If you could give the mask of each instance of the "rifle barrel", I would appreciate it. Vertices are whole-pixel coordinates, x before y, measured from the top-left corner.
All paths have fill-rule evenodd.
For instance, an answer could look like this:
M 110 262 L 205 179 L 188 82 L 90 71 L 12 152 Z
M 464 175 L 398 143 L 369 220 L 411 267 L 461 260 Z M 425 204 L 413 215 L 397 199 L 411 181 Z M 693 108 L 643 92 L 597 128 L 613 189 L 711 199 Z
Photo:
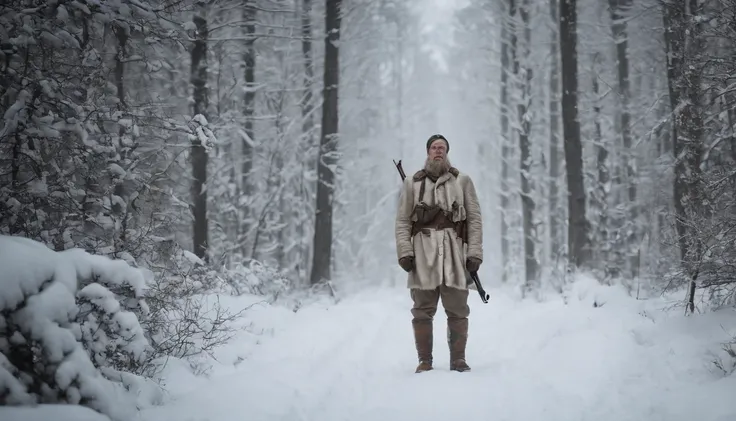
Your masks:
M 398 161 L 398 164 L 395 160 L 393 161 L 399 173 L 403 183 L 404 179 L 405 181 L 406 176 L 401 163 L 401 160 Z

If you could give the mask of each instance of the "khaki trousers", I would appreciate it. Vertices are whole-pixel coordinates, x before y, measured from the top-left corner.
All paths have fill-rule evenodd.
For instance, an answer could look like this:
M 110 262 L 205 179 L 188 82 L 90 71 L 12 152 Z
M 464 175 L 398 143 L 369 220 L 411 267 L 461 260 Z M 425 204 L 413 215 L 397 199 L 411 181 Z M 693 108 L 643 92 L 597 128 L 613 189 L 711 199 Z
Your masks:
M 437 311 L 439 301 L 441 298 L 443 307 L 447 316 L 448 320 L 457 319 L 466 319 L 469 315 L 470 311 L 468 303 L 469 290 L 453 288 L 443 285 L 431 290 L 426 290 L 414 288 L 410 289 L 410 293 L 413 301 L 413 307 L 411 311 L 414 323 L 432 321 Z

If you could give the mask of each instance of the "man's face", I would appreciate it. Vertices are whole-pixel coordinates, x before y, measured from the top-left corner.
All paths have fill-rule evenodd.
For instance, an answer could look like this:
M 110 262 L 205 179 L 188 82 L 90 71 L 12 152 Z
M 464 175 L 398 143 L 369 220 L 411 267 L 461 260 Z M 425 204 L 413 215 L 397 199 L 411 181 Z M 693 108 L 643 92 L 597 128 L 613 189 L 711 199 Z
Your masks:
M 447 154 L 447 147 L 445 141 L 442 139 L 435 139 L 430 146 L 428 153 L 430 160 L 436 161 L 440 161 L 445 159 Z

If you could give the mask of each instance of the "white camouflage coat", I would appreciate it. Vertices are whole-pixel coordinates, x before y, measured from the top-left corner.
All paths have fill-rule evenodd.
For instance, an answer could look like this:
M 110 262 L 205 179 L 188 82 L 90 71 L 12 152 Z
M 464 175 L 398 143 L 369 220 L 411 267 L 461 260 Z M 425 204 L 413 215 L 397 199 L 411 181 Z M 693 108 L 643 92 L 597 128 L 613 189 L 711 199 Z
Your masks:
M 395 225 L 397 255 L 399 259 L 406 256 L 414 256 L 416 268 L 408 274 L 407 288 L 434 289 L 444 282 L 447 286 L 462 289 L 468 289 L 465 264 L 467 257 L 474 257 L 482 261 L 483 256 L 482 243 L 482 224 L 480 206 L 472 180 L 468 175 L 460 173 L 454 167 L 449 172 L 439 177 L 435 183 L 421 170 L 412 177 L 407 177 L 402 187 Z M 423 199 L 419 197 L 422 182 L 426 182 L 423 200 L 427 205 L 437 205 L 446 211 L 452 212 L 452 222 L 465 220 L 467 225 L 467 244 L 463 245 L 454 228 L 447 228 L 439 231 L 432 229 L 419 231 L 411 239 L 411 228 L 417 217 L 414 211 L 416 205 Z M 453 202 L 458 203 L 453 209 Z M 475 288 L 471 281 L 470 288 Z

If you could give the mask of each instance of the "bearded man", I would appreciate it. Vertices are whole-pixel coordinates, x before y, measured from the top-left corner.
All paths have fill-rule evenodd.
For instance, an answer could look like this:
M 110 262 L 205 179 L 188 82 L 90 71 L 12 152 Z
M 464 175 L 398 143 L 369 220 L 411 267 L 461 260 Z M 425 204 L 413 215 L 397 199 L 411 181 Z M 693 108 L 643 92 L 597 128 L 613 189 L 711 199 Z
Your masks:
M 452 167 L 448 158 L 449 143 L 443 135 L 432 135 L 426 143 L 427 157 L 424 168 L 405 180 L 401 192 L 395 226 L 396 244 L 399 264 L 408 274 L 408 286 L 413 303 L 411 311 L 415 342 L 419 363 L 415 371 L 419 373 L 433 369 L 433 320 L 440 298 L 447 317 L 447 339 L 450 352 L 450 369 L 461 372 L 471 370 L 465 359 L 465 351 L 468 335 L 468 318 L 470 311 L 468 304 L 469 288 L 475 288 L 466 272 L 477 272 L 483 260 L 481 211 L 473 182 L 469 176 Z

